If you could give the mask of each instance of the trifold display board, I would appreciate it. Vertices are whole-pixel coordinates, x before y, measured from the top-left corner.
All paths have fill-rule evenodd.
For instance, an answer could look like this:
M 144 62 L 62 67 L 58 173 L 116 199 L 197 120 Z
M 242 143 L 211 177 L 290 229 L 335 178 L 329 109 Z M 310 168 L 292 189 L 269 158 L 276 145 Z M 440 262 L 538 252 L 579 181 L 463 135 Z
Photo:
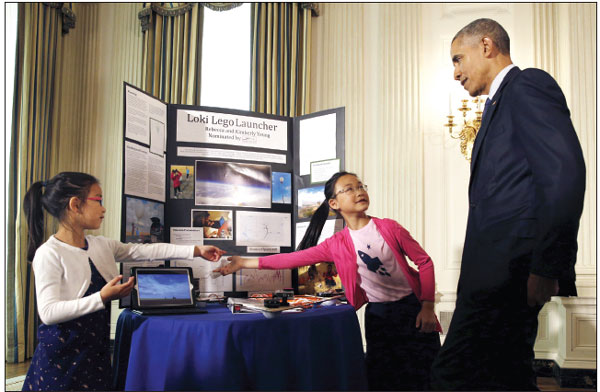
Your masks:
M 324 198 L 323 187 L 326 180 L 334 173 L 344 168 L 344 107 L 293 118 L 227 109 L 197 106 L 167 104 L 129 84 L 124 84 L 123 198 L 122 202 L 121 241 L 143 243 L 166 242 L 181 244 L 215 245 L 233 255 L 253 257 L 294 251 L 305 231 L 312 214 Z M 192 267 L 197 290 L 201 296 L 228 291 L 266 291 L 298 286 L 297 274 L 290 271 L 242 270 L 230 276 L 220 277 L 210 271 L 227 262 L 225 258 L 215 264 L 199 258 L 192 261 L 170 260 L 165 265 Z M 327 238 L 342 227 L 341 220 L 331 216 L 324 229 L 321 239 Z M 127 264 L 122 270 L 125 279 L 129 273 L 129 267 L 162 265 L 166 262 L 136 262 Z

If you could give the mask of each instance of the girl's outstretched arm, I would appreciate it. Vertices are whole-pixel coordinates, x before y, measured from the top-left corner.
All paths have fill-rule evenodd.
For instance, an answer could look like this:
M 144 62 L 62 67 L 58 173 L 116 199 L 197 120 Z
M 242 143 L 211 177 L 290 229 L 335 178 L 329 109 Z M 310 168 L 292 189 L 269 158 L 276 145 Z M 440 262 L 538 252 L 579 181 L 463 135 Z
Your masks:
M 228 260 L 232 262 L 226 266 L 215 269 L 214 272 L 220 272 L 223 276 L 232 273 L 244 268 L 251 269 L 285 269 L 296 268 L 300 266 L 312 265 L 321 262 L 332 262 L 334 259 L 330 251 L 329 242 L 333 237 L 331 237 L 318 245 L 304 250 L 297 251 L 290 253 L 284 253 L 265 256 L 258 258 L 249 258 L 237 256 L 229 257 Z
M 218 272 L 222 275 L 227 275 L 236 272 L 241 269 L 258 269 L 259 265 L 259 258 L 245 258 L 238 256 L 233 256 L 228 258 L 229 264 L 218 268 L 212 272 Z

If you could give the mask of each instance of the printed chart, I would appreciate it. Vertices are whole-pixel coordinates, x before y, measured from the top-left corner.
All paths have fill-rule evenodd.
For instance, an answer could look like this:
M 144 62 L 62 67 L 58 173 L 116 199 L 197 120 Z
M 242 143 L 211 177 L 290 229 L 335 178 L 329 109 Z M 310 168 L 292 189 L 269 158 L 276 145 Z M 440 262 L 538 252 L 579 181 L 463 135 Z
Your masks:
M 237 211 L 236 215 L 237 219 L 235 238 L 237 246 L 274 246 L 287 247 L 291 246 L 291 214 L 287 213 L 275 213 L 244 211 Z
M 291 270 L 265 270 L 243 269 L 236 272 L 236 290 L 254 292 L 258 291 L 262 292 L 276 290 L 291 287 Z
M 188 260 L 179 260 L 172 262 L 178 267 L 191 267 L 193 278 L 198 280 L 198 288 L 201 295 L 205 293 L 219 293 L 222 295 L 224 291 L 231 291 L 233 280 L 231 275 L 225 276 L 221 276 L 220 273 L 214 273 L 213 270 L 221 266 L 228 264 L 227 258 L 223 256 L 219 262 L 209 262 L 201 258 L 196 258 L 190 261 Z

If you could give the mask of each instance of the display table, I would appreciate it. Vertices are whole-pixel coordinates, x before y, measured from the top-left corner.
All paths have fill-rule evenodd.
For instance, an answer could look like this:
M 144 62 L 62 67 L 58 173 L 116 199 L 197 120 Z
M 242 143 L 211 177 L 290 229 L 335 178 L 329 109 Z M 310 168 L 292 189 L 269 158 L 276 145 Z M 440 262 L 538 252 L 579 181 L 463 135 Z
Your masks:
M 301 313 L 285 313 L 267 320 L 262 314 L 233 314 L 223 305 L 207 305 L 208 314 L 156 316 L 139 316 L 126 309 L 119 317 L 116 332 L 114 362 L 114 389 L 154 391 L 163 390 L 362 390 L 367 389 L 366 372 L 358 319 L 351 305 L 327 306 L 311 309 Z

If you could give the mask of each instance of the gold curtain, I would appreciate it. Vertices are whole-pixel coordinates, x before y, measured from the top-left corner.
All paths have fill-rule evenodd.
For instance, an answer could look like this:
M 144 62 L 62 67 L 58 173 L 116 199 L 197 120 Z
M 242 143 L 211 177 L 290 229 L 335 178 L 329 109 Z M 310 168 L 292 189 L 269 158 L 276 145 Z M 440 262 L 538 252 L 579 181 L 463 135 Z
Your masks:
M 318 14 L 318 7 L 313 3 L 253 3 L 251 14 L 252 31 L 251 36 L 252 57 L 251 62 L 251 111 L 288 116 L 294 116 L 306 114 L 309 108 L 310 57 L 311 45 L 311 17 Z
M 75 23 L 75 16 L 70 8 L 60 3 L 20 3 L 18 10 L 18 26 L 15 83 L 8 180 L 6 272 L 6 344 L 5 349 L 7 362 L 20 362 L 32 356 L 35 349 L 38 320 L 35 298 L 33 271 L 26 258 L 27 246 L 27 226 L 22 206 L 23 199 L 27 190 L 33 182 L 47 179 L 48 174 L 50 143 L 53 130 L 51 126 L 54 102 L 56 102 L 55 75 L 59 67 L 59 59 L 56 54 L 61 52 L 62 38 Z
M 202 43 L 203 15 L 203 8 L 196 3 L 144 3 L 144 8 L 139 14 L 144 35 L 142 66 L 143 83 L 142 89 L 168 103 L 196 105 L 200 105 L 200 82 Z

